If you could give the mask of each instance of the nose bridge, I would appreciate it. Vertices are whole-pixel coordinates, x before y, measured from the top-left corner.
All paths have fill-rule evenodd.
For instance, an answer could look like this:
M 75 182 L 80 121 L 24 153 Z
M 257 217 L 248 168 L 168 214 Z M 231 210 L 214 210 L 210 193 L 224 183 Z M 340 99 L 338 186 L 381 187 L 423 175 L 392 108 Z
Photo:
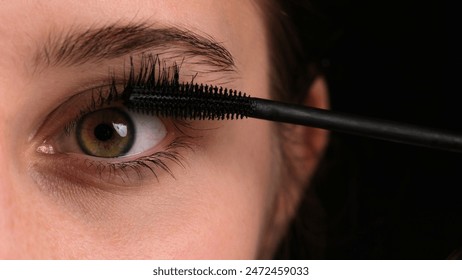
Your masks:
M 26 95 L 23 90 L 26 78 L 24 70 L 25 48 L 21 47 L 20 35 L 14 34 L 13 30 L 4 27 L 0 29 L 0 48 L 2 52 L 2 59 L 0 59 L 0 259 L 9 259 L 24 256 L 31 243 L 26 240 L 29 238 L 34 219 L 30 216 L 34 213 L 30 206 L 31 199 L 26 196 L 29 191 L 24 177 L 26 173 L 23 162 L 26 146 L 23 145 L 27 129 L 29 129 L 27 121 L 24 115 L 28 113 L 26 108 L 23 101 Z
M 11 180 L 10 175 L 8 162 L 9 158 L 8 152 L 10 144 L 9 133 L 10 128 L 8 124 L 10 119 L 10 113 L 7 104 L 9 103 L 8 98 L 8 93 L 7 84 L 4 77 L 0 77 L 0 208 L 3 204 L 3 199 L 6 194 L 5 192 L 9 181 Z M 1 212 L 0 210 L 0 215 L 2 215 Z M 0 71 L 1 74 L 1 68 Z
M 4 256 L 8 250 L 6 247 L 10 240 L 9 228 L 11 228 L 11 215 L 12 199 L 9 187 L 11 185 L 11 181 L 9 169 L 7 165 L 8 160 L 7 149 L 7 137 L 6 133 L 7 127 L 7 112 L 4 101 L 5 91 L 3 80 L 0 77 L 0 149 L 0 259 L 8 256 Z
M 17 156 L 15 150 L 11 148 L 15 139 L 10 139 L 4 132 L 12 129 L 7 122 L 0 120 L 0 160 L 0 259 L 9 259 L 28 258 L 34 255 L 35 249 L 34 245 L 35 229 L 37 218 L 35 214 L 36 210 L 33 201 L 30 196 L 31 191 L 24 177 L 25 172 L 19 172 L 17 166 Z M 2 107 L 0 110 L 0 118 L 6 114 Z
M 4 75 L 0 75 L 0 84 L 0 198 L 5 189 L 6 185 L 8 185 L 8 181 L 11 180 L 10 160 L 11 146 L 14 141 L 12 133 L 12 117 L 12 112 L 14 109 L 14 104 L 11 104 L 11 96 L 10 92 L 8 88 L 8 84 Z M 2 69 L 0 69 L 0 73 L 2 73 Z
M 14 107 L 11 103 L 11 89 L 9 89 L 8 75 L 0 75 L 0 163 L 0 259 L 7 258 L 14 258 L 14 248 L 19 249 L 18 244 L 14 238 L 18 220 L 17 217 L 19 213 L 17 213 L 18 205 L 15 192 L 15 174 L 13 166 L 15 161 L 13 157 L 14 153 L 12 148 L 15 141 L 13 130 Z M 0 73 L 5 74 L 5 69 L 0 69 Z
M 0 132 L 1 137 L 0 138 L 0 259 L 11 258 L 11 250 L 15 243 L 13 239 L 15 226 L 14 222 L 15 220 L 14 210 L 15 206 L 14 197 L 12 189 L 13 184 L 11 174 L 8 167 L 8 157 L 6 154 L 6 144 L 4 135 Z M 4 131 L 5 127 L 5 123 L 0 120 L 0 131 Z M 0 117 L 5 113 L 1 110 Z

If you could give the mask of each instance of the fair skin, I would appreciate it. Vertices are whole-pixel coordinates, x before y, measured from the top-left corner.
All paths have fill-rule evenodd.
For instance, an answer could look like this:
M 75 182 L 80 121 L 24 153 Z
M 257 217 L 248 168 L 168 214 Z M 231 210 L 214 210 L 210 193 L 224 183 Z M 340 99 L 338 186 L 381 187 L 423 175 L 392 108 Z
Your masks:
M 0 16 L 5 24 L 0 25 L 0 47 L 3 51 L 0 69 L 0 258 L 15 259 L 19 258 L 176 259 L 245 259 L 270 256 L 294 212 L 280 210 L 295 208 L 302 189 L 300 182 L 306 182 L 318 162 L 312 155 L 323 150 L 326 134 L 317 130 L 297 130 L 307 141 L 292 150 L 308 159 L 298 166 L 303 170 L 302 180 L 287 178 L 282 175 L 278 141 L 272 123 L 251 119 L 217 122 L 193 122 L 187 132 L 195 136 L 188 140 L 190 148 L 178 148 L 182 164 L 166 160 L 170 173 L 153 166 L 156 176 L 145 167 L 140 174 L 129 168 L 122 172 L 96 168 L 97 164 L 118 163 L 163 151 L 180 134 L 168 120 L 162 120 L 167 131 L 166 136 L 141 150 L 121 158 L 98 158 L 84 154 L 74 141 L 75 127 L 68 136 L 61 136 L 67 123 L 75 118 L 80 108 L 67 107 L 69 98 L 74 97 L 76 104 L 86 104 L 91 88 L 107 85 L 110 71 L 121 76 L 131 56 L 139 65 L 141 53 L 156 55 L 171 67 L 175 63 L 180 64 L 180 80 L 186 82 L 210 83 L 237 89 L 257 97 L 270 98 L 268 84 L 268 56 L 263 22 L 255 4 L 249 1 L 130 1 L 48 1 L 44 2 L 10 1 L 1 4 Z M 154 28 L 174 27 L 194 32 L 203 38 L 212 38 L 231 54 L 235 64 L 230 71 L 213 71 L 215 66 L 197 62 L 210 58 L 202 54 L 186 55 L 189 45 L 175 42 L 105 59 L 91 59 L 75 64 L 44 62 L 43 45 L 50 42 L 61 43 L 62 34 L 100 28 L 111 25 L 121 26 L 142 22 Z M 307 103 L 319 107 L 326 106 L 325 85 L 318 80 Z M 171 59 L 171 44 L 180 51 Z M 289 202 L 283 198 L 286 191 L 294 199 Z M 59 142 L 64 139 L 68 144 L 64 145 Z

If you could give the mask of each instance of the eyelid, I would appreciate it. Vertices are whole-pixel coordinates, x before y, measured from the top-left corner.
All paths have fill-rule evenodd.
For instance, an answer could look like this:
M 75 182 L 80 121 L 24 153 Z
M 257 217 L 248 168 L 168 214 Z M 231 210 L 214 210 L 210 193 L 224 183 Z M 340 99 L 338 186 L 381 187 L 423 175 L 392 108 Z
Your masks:
M 143 54 L 139 57 L 130 57 L 129 72 L 125 67 L 125 63 L 122 64 L 123 67 L 117 71 L 113 69 L 109 71 L 109 80 L 107 73 L 104 79 L 100 79 L 100 84 L 92 83 L 94 86 L 79 91 L 66 100 L 47 117 L 47 119 L 62 118 L 62 112 L 66 112 L 67 115 L 72 115 L 76 116 L 75 120 L 70 122 L 71 126 L 75 124 L 82 115 L 103 107 L 105 103 L 108 105 L 120 98 L 129 83 L 145 83 L 145 79 L 150 80 L 151 78 L 157 81 L 164 79 L 170 79 L 172 72 L 179 73 L 179 66 L 174 62 L 168 65 L 166 60 L 161 61 L 159 57 L 151 54 Z M 42 127 L 41 129 L 47 129 Z
M 59 122 L 69 124 L 74 121 L 80 116 L 93 110 L 97 110 L 97 103 L 95 103 L 102 92 L 104 88 L 108 88 L 107 82 L 104 82 L 104 84 L 80 91 L 69 98 L 62 103 L 56 108 L 46 117 L 44 122 L 42 123 L 37 131 L 36 135 L 40 135 L 39 139 L 36 139 L 40 142 L 44 142 L 45 138 L 50 136 L 53 131 L 54 133 L 56 129 L 51 126 L 45 126 L 49 123 L 57 123 Z M 69 127 L 64 127 L 64 129 L 69 129 Z M 65 119 L 62 119 L 64 115 Z
M 92 83 L 92 87 L 78 92 L 66 100 L 58 107 L 51 112 L 46 119 L 48 123 L 63 122 L 62 117 L 66 116 L 64 129 L 68 132 L 72 129 L 83 115 L 104 107 L 120 100 L 120 105 L 122 105 L 123 94 L 126 89 L 136 85 L 144 86 L 151 83 L 157 84 L 173 77 L 179 81 L 178 75 L 180 70 L 175 62 L 167 64 L 166 60 L 161 60 L 158 55 L 146 54 L 136 57 L 130 57 L 129 72 L 126 68 L 126 63 L 122 64 L 122 69 L 109 71 L 111 75 L 106 75 L 106 79 L 101 79 L 99 84 Z M 37 140 L 41 144 L 54 132 L 52 127 L 47 127 L 45 122 L 38 128 L 42 137 Z
M 129 186 L 137 186 L 137 192 L 142 190 L 141 186 L 152 187 L 153 184 L 159 183 L 161 178 L 166 176 L 175 178 L 173 165 L 184 169 L 187 165 L 187 160 L 195 150 L 199 137 L 177 133 L 169 135 L 162 144 L 144 153 L 128 157 L 109 159 L 109 160 L 90 157 L 81 154 L 77 155 L 69 154 L 55 154 L 36 157 L 30 166 L 30 171 L 33 178 L 42 190 L 49 194 L 56 195 L 61 199 L 66 196 L 78 194 L 83 190 L 96 189 L 115 194 L 123 194 L 129 191 L 135 191 Z

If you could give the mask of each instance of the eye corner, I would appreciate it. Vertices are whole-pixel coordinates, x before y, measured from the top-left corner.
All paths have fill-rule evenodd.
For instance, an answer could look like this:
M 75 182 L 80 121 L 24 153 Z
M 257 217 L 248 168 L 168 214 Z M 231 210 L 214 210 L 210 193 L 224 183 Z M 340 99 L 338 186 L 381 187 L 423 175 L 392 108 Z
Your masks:
M 56 151 L 53 145 L 44 141 L 43 143 L 36 147 L 35 151 L 40 154 L 51 155 L 56 154 Z

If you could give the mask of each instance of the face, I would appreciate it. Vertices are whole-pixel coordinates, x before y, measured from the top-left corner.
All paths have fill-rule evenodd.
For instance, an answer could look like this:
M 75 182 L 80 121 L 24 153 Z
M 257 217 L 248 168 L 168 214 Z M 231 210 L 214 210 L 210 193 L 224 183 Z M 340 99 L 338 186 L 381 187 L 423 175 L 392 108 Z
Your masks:
M 208 0 L 186 1 L 129 1 L 73 1 L 10 1 L 1 4 L 0 16 L 5 24 L 0 25 L 0 48 L 3 52 L 0 67 L 0 234 L 0 258 L 160 258 L 164 259 L 219 258 L 255 258 L 261 254 L 273 215 L 273 208 L 280 185 L 279 160 L 273 129 L 270 123 L 256 120 L 184 122 L 135 113 L 126 109 L 120 99 L 130 81 L 146 87 L 151 81 L 145 76 L 172 81 L 178 73 L 180 82 L 206 83 L 239 90 L 257 97 L 269 98 L 267 50 L 264 25 L 257 6 L 250 1 L 218 1 Z

